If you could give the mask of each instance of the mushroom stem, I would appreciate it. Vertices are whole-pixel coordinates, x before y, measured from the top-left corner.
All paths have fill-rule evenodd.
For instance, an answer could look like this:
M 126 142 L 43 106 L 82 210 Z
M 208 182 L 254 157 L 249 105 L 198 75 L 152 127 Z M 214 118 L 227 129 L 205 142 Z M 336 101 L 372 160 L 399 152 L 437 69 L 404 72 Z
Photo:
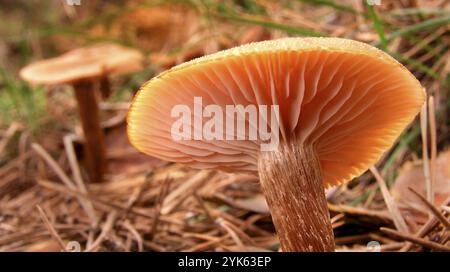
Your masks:
M 282 250 L 288 252 L 306 251 L 310 252 L 323 251 L 334 251 L 334 240 L 322 178 L 320 162 L 312 145 L 302 145 L 294 143 L 282 143 L 276 151 L 261 152 L 258 164 L 260 181 L 270 209 L 273 221 L 279 237 Z
M 93 81 L 85 80 L 75 83 L 74 86 L 75 94 L 78 105 L 81 123 L 84 135 L 85 153 L 85 159 L 87 171 L 91 182 L 101 182 L 103 178 L 103 174 L 106 167 L 105 144 L 103 131 L 101 127 L 97 99 L 95 93 Z
M 108 98 L 111 94 L 111 88 L 109 79 L 107 75 L 105 75 L 100 78 L 100 91 L 103 99 L 104 99 Z

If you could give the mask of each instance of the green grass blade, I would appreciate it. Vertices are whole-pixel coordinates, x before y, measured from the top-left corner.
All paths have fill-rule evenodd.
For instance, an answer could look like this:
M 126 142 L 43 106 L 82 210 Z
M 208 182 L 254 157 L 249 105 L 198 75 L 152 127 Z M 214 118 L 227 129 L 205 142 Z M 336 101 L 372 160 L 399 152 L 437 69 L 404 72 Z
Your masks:
M 386 51 L 387 49 L 388 42 L 382 25 L 380 20 L 377 14 L 372 5 L 370 5 L 366 4 L 368 10 L 369 16 L 369 17 L 372 21 L 374 28 L 376 31 L 380 39 L 380 44 L 382 49 Z
M 300 0 L 298 1 L 303 2 L 315 5 L 327 6 L 335 9 L 339 11 L 349 12 L 351 13 L 358 14 L 359 12 L 352 7 L 347 5 L 337 3 L 336 1 L 330 0 Z
M 396 9 L 391 11 L 387 13 L 389 15 L 402 17 L 400 16 L 416 16 L 423 15 L 421 16 L 440 15 L 449 15 L 450 12 L 442 9 L 437 8 L 433 8 L 422 7 L 418 8 L 406 8 Z
M 393 52 L 387 52 L 397 59 L 407 64 L 412 66 L 419 71 L 426 74 L 434 79 L 438 79 L 439 77 L 438 73 L 436 72 L 432 69 L 416 60 L 406 57 L 403 55 L 399 53 Z
M 446 15 L 448 16 L 444 16 L 427 20 L 407 27 L 402 28 L 396 31 L 389 34 L 386 38 L 388 43 L 394 39 L 408 34 L 411 34 L 424 30 L 441 26 L 450 24 L 450 15 Z M 375 46 L 379 46 L 381 44 L 376 42 Z
M 225 4 L 221 4 L 217 6 L 217 11 L 215 15 L 218 17 L 228 20 L 247 24 L 258 25 L 266 28 L 280 30 L 290 34 L 294 34 L 304 36 L 327 36 L 326 34 L 309 29 L 296 27 L 278 23 L 264 20 L 260 19 L 251 18 L 248 16 L 238 14 L 233 11 L 227 6 Z

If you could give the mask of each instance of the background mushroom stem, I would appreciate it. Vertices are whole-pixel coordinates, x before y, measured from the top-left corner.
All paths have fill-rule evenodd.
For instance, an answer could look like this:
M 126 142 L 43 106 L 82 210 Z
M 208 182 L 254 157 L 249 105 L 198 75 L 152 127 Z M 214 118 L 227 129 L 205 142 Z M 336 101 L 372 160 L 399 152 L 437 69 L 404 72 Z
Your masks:
M 94 83 L 89 80 L 83 80 L 74 84 L 75 96 L 78 103 L 80 118 L 84 135 L 85 157 L 86 166 L 90 181 L 93 182 L 101 182 L 103 178 L 103 174 L 106 167 L 105 144 L 103 131 L 101 127 L 97 99 L 94 89 Z
M 100 87 L 99 88 L 103 99 L 104 99 L 108 98 L 111 94 L 111 88 L 109 79 L 107 75 L 105 75 L 100 78 L 99 83 Z
M 261 152 L 258 165 L 261 185 L 269 206 L 274 224 L 280 240 L 282 250 L 286 252 L 295 251 L 334 251 L 334 239 L 324 189 L 319 159 L 312 145 L 298 145 L 294 143 L 284 143 L 279 146 L 278 150 L 269 152 Z

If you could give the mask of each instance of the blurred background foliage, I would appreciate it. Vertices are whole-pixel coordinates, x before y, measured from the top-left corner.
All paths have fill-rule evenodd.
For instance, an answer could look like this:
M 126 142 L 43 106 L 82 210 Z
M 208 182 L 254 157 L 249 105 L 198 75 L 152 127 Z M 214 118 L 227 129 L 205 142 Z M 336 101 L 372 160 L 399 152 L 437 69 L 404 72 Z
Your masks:
M 336 36 L 360 40 L 375 45 L 389 53 L 410 68 L 427 89 L 428 93 L 437 96 L 440 139 L 438 145 L 443 148 L 448 138 L 450 98 L 449 94 L 450 70 L 448 62 L 450 37 L 449 33 L 450 15 L 448 1 L 381 1 L 379 5 L 368 5 L 366 1 L 300 0 L 285 1 L 249 0 L 218 1 L 214 0 L 181 0 L 149 1 L 139 0 L 81 1 L 80 7 L 67 5 L 66 0 L 43 1 L 35 0 L 1 0 L 0 21 L 0 98 L 1 125 L 5 126 L 18 119 L 32 130 L 46 127 L 51 120 L 46 114 L 45 90 L 40 89 L 34 90 L 18 79 L 17 73 L 20 68 L 33 61 L 55 56 L 74 48 L 100 42 L 113 42 L 140 49 L 148 56 L 147 69 L 116 82 L 116 91 L 111 99 L 115 101 L 128 100 L 143 82 L 161 70 L 188 59 L 213 52 L 243 43 L 264 39 L 288 36 Z M 416 143 L 420 133 L 417 128 L 411 128 L 400 140 L 400 147 L 408 146 L 420 155 L 420 145 Z

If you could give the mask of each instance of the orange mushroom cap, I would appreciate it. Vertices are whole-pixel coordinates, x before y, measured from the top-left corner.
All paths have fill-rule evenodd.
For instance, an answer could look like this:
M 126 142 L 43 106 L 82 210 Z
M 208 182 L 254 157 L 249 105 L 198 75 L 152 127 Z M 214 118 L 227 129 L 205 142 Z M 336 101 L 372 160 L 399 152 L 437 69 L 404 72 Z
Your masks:
M 281 141 L 313 144 L 320 160 L 325 186 L 340 184 L 362 174 L 369 167 L 378 161 L 385 150 L 389 149 L 403 130 L 415 117 L 424 101 L 425 93 L 417 79 L 403 66 L 387 54 L 364 43 L 338 38 L 287 38 L 244 45 L 199 58 L 177 66 L 148 81 L 137 94 L 128 114 L 128 135 L 131 143 L 139 150 L 147 154 L 170 161 L 186 163 L 195 168 L 217 168 L 229 171 L 257 171 L 257 163 L 261 140 L 234 141 L 220 140 L 172 140 L 171 127 L 175 119 L 171 117 L 171 109 L 176 105 L 183 104 L 193 107 L 193 97 L 202 97 L 203 105 L 214 104 L 223 108 L 227 105 L 279 105 Z
M 100 77 L 109 74 L 120 74 L 133 72 L 142 69 L 143 55 L 137 50 L 126 48 L 118 45 L 105 43 L 73 50 L 58 57 L 41 61 L 28 65 L 20 71 L 20 76 L 25 80 L 31 83 L 36 84 L 49 85 L 71 83 L 84 79 Z

